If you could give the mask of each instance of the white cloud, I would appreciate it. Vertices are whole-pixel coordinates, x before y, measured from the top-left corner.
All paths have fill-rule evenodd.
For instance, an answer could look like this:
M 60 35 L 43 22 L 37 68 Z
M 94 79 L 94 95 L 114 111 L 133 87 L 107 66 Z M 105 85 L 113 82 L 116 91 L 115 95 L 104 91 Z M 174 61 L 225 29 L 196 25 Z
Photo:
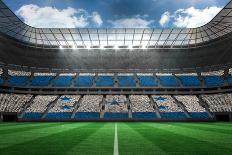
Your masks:
M 93 12 L 92 15 L 92 20 L 95 24 L 96 23 L 97 26 L 101 26 L 103 23 L 102 19 L 101 18 L 101 17 L 98 12 Z
M 161 15 L 161 18 L 159 22 L 162 27 L 166 26 L 169 22 L 170 20 L 170 13 L 167 11 L 165 12 Z
M 107 21 L 112 24 L 114 28 L 145 28 L 150 27 L 150 25 L 155 21 L 153 20 L 147 20 L 138 15 L 136 17 L 130 18 L 123 18 L 112 21 L 113 20 Z
M 103 22 L 100 15 L 96 12 L 92 12 L 92 14 L 89 14 L 86 10 L 82 9 L 75 9 L 71 7 L 69 7 L 65 9 L 58 9 L 54 7 L 48 7 L 50 6 L 44 7 L 40 7 L 36 5 L 32 4 L 28 4 L 30 5 L 24 5 L 19 9 L 15 13 L 20 16 L 24 21 L 27 24 L 32 26 L 42 28 L 40 27 L 49 28 L 70 28 L 81 27 L 85 27 L 89 25 L 91 21 L 98 26 L 101 26 Z
M 169 22 L 172 21 L 174 26 L 179 27 L 193 28 L 201 26 L 207 23 L 211 20 L 219 13 L 222 8 L 214 6 L 215 7 L 207 7 L 203 9 L 197 9 L 193 7 L 192 7 L 185 9 L 180 9 L 176 10 L 173 14 L 170 14 L 170 12 L 166 12 L 161 16 L 160 23 L 161 26 L 164 26 L 171 23 Z M 168 17 L 167 15 L 169 15 L 169 19 Z

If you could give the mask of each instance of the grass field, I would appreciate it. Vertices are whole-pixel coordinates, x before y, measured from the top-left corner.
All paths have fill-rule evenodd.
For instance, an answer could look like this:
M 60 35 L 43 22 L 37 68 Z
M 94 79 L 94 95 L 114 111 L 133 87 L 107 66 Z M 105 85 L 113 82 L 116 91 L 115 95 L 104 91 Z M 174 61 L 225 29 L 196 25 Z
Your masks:
M 92 122 L 80 123 L 75 123 L 0 123 L 0 155 L 19 155 L 32 155 L 36 154 L 41 155 L 49 154 L 54 155 L 110 155 L 116 154 L 125 155 L 164 155 L 168 154 L 177 155 L 228 155 L 232 154 L 232 123 L 141 123 L 90 123 Z

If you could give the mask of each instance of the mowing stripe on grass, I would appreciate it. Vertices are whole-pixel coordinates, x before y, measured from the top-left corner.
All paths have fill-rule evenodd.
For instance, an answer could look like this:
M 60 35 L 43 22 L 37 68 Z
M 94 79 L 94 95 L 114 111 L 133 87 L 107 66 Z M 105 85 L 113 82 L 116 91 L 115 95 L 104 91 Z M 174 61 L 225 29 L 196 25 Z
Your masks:
M 115 131 L 114 144 L 114 155 L 119 155 L 118 146 L 118 142 L 117 129 L 117 123 L 115 123 Z

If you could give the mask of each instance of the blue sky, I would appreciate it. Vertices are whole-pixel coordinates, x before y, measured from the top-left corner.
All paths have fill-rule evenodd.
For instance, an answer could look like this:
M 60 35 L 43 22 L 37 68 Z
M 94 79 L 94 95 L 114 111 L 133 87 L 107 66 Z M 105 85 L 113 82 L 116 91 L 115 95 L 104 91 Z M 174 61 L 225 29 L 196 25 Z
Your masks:
M 132 28 L 137 27 L 153 27 L 157 28 L 166 27 L 193 27 L 200 26 L 206 23 L 214 17 L 230 0 L 3 0 L 23 21 L 32 26 L 41 27 L 71 27 L 109 28 L 114 27 L 118 28 L 123 27 L 128 27 Z

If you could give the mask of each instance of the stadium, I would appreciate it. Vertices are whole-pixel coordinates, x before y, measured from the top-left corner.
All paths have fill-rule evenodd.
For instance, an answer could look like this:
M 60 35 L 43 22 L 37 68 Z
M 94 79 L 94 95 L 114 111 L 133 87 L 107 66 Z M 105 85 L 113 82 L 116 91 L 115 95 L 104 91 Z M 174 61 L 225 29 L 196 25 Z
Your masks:
M 232 44 L 232 1 L 225 5 L 217 15 L 210 21 L 202 26 L 194 28 L 61 28 L 39 28 L 28 25 L 11 10 L 6 3 L 0 0 L 0 151 L 0 155 L 15 154 L 96 154 L 132 155 L 149 154 L 175 154 L 179 155 L 194 154 L 231 154 L 232 134 Z

